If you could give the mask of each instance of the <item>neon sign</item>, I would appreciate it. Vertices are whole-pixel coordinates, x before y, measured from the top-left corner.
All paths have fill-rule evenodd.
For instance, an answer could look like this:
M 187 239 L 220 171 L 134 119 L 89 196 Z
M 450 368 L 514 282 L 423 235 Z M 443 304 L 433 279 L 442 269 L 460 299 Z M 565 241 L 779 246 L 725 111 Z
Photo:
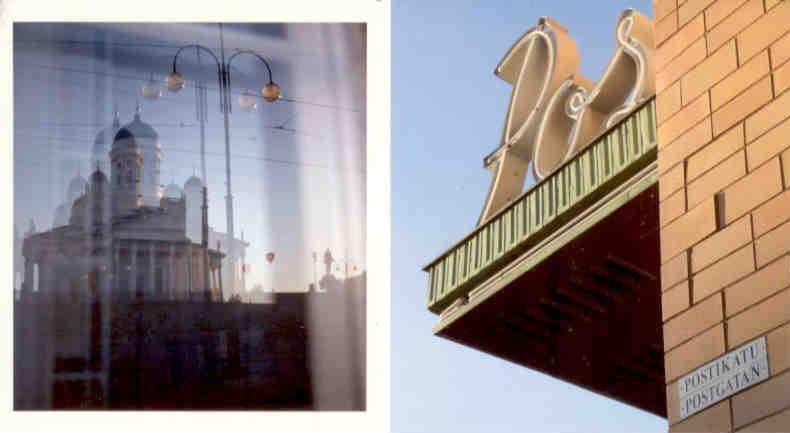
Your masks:
M 521 194 L 528 170 L 531 165 L 535 181 L 541 181 L 592 141 L 595 137 L 631 112 L 637 106 L 655 93 L 653 61 L 655 50 L 652 20 L 632 9 L 626 9 L 616 25 L 616 49 L 599 82 L 593 82 L 579 73 L 579 53 L 575 42 L 561 25 L 544 17 L 513 44 L 495 69 L 495 74 L 513 86 L 500 146 L 484 159 L 484 166 L 492 172 L 493 177 L 479 223 L 483 222 Z

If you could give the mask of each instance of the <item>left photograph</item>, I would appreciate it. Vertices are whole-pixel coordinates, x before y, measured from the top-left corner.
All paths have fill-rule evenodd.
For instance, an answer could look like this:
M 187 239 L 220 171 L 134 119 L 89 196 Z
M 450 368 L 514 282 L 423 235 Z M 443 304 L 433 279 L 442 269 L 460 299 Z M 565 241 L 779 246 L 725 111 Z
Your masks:
M 13 410 L 366 410 L 366 54 L 366 23 L 84 23 L 18 22 L 13 24 L 13 179 L 14 203 Z

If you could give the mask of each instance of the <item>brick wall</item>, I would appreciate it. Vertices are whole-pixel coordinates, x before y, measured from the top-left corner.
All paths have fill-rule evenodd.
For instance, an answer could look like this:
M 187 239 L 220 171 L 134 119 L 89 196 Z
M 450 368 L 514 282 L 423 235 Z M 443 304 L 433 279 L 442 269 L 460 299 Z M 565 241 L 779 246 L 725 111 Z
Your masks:
M 658 140 L 658 156 L 661 240 L 662 312 L 670 431 L 790 431 L 790 0 L 655 0 Z M 763 334 L 767 336 L 771 378 L 679 422 L 677 380 L 691 370 Z

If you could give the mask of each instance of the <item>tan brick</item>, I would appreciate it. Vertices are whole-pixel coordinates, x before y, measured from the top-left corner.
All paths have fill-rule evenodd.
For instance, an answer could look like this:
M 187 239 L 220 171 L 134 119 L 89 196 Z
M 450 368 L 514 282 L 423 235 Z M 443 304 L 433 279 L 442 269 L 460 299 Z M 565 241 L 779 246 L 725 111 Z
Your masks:
M 709 5 L 715 1 L 713 0 L 687 0 L 686 2 L 678 7 L 678 11 L 679 25 L 682 26 L 687 22 L 699 14 L 701 14 L 705 8 Z
M 746 3 L 746 0 L 729 0 L 725 1 L 717 1 L 705 10 L 706 26 L 708 30 L 709 30 L 718 25 L 723 20 L 728 17 L 745 3 Z
M 728 347 L 735 347 L 776 327 L 790 321 L 790 289 L 786 289 L 781 292 L 771 297 L 731 318 L 727 322 Z M 695 311 L 693 307 L 687 311 Z
M 737 68 L 737 59 L 735 45 L 733 40 L 701 62 L 696 66 L 685 74 L 681 79 L 682 99 L 684 106 L 700 95 Z
M 677 6 L 676 0 L 654 0 L 653 4 L 654 8 L 655 19 L 658 20 L 662 19 L 670 13 L 675 11 Z
M 750 217 L 747 215 L 720 230 L 693 247 L 691 255 L 692 272 L 696 273 L 707 266 L 746 244 L 752 241 L 751 223 Z
M 746 147 L 748 167 L 750 171 L 781 152 L 790 146 L 790 118 L 776 127 L 772 129 L 751 143 Z
M 790 372 L 772 378 L 764 382 L 746 390 L 734 396 L 731 402 L 734 427 L 738 428 L 763 417 L 776 413 L 790 406 L 790 392 L 786 392 L 790 387 Z
M 662 294 L 662 322 L 664 322 L 671 317 L 687 309 L 690 305 L 690 297 L 688 280 L 685 280 L 684 282 L 668 290 Z
M 755 113 L 746 120 L 745 126 L 746 142 L 750 142 L 782 121 L 790 116 L 790 92 L 785 92 Z M 714 132 L 715 130 L 715 120 L 714 122 Z
M 772 44 L 770 48 L 771 59 L 773 68 L 776 68 L 782 65 L 790 59 L 790 33 L 787 34 Z
M 660 174 L 665 172 L 710 142 L 712 136 L 710 116 L 701 122 L 693 127 L 673 142 L 667 145 L 661 146 L 662 141 L 659 137 L 658 170 Z
M 659 201 L 664 201 L 671 195 L 683 187 L 685 182 L 683 166 L 681 163 L 659 177 Z
M 775 159 L 763 165 L 728 187 L 724 191 L 724 216 L 727 224 L 779 193 L 782 189 L 782 182 L 780 168 L 778 159 Z
M 785 187 L 790 186 L 790 150 L 784 151 L 781 155 L 782 166 L 782 170 L 784 179 L 784 183 Z
M 737 36 L 740 61 L 742 62 L 747 60 L 768 46 L 784 34 L 787 30 L 787 23 L 790 22 L 790 3 L 785 2 L 769 11 Z
M 716 230 L 716 225 L 713 199 L 709 199 L 696 207 L 690 210 L 685 214 L 661 229 L 660 235 L 661 241 L 661 262 L 663 263 L 707 236 Z
M 726 1 L 718 1 L 714 3 L 708 8 L 705 11 L 705 18 L 706 28 L 709 30 L 716 26 L 721 21 L 726 18 L 747 1 L 745 0 L 730 0 Z
M 663 54 L 672 40 L 684 30 L 680 30 L 659 49 L 656 56 L 657 63 L 656 86 L 656 91 L 661 92 L 685 74 L 689 70 L 705 58 L 707 54 L 706 47 L 706 42 L 704 37 L 700 37 L 695 41 L 690 44 L 684 43 L 681 47 L 685 49 L 676 57 L 668 61 L 664 67 L 660 69 L 659 53 Z
M 714 136 L 718 135 L 732 126 L 771 100 L 772 96 L 771 82 L 770 77 L 765 77 L 713 113 L 712 119 Z
M 766 266 L 744 279 L 725 289 L 725 308 L 727 317 L 732 316 L 757 303 L 790 285 L 790 257 L 787 256 Z
M 742 123 L 728 131 L 687 159 L 686 172 L 688 177 L 687 181 L 691 181 L 732 155 L 743 146 L 743 132 Z
M 790 431 L 790 409 L 785 409 L 785 410 L 777 414 L 768 417 L 758 422 L 749 425 L 738 431 L 740 433 L 755 433 L 759 432 L 761 433 L 772 432 L 777 433 Z M 775 2 L 782 1 L 784 0 L 775 0 Z M 771 0 L 767 0 L 767 2 L 771 2 Z
M 730 409 L 730 400 L 725 400 L 714 405 L 690 417 L 675 425 L 671 426 L 670 433 L 692 433 L 731 432 Z
M 709 52 L 712 52 L 729 40 L 751 23 L 763 15 L 763 0 L 749 0 L 746 4 L 739 8 L 733 13 L 724 19 L 721 23 L 710 30 L 707 35 Z M 719 1 L 718 4 L 725 3 L 735 3 L 731 0 L 726 1 Z
M 658 124 L 662 124 L 667 119 L 675 113 L 681 108 L 681 104 L 680 81 L 677 81 L 670 87 L 656 96 L 656 119 Z
M 706 331 L 687 342 L 676 347 L 665 354 L 665 370 L 666 380 L 673 381 L 685 374 L 725 352 L 724 326 L 721 323 Z
M 703 119 L 710 114 L 709 98 L 706 94 L 699 97 L 684 107 L 677 113 L 662 124 L 658 126 L 658 140 L 666 142 L 672 142 L 683 133 L 699 123 Z M 715 116 L 714 118 L 714 130 L 715 128 Z
M 753 247 L 751 243 L 740 249 L 699 273 L 693 277 L 693 302 L 697 303 L 701 300 L 754 271 L 755 268 Z
M 755 249 L 757 262 L 758 266 L 762 266 L 790 250 L 790 222 L 787 222 L 767 233 L 755 241 Z
M 670 14 L 663 18 L 659 20 L 655 21 L 655 42 L 658 47 L 668 38 L 674 34 L 677 30 L 677 16 L 676 11 L 673 10 Z
M 790 62 L 786 62 L 785 64 L 774 70 L 773 75 L 774 91 L 776 95 L 781 94 L 790 88 Z
M 714 86 L 711 90 L 711 105 L 714 112 L 725 103 L 751 86 L 760 79 L 768 75 L 770 71 L 769 59 L 767 51 L 763 51 L 742 66 L 736 71 Z
M 661 281 L 662 291 L 665 291 L 681 281 L 688 278 L 688 263 L 687 254 L 680 254 L 671 260 L 661 265 Z
M 675 219 L 684 213 L 686 209 L 685 204 L 685 191 L 681 189 L 659 204 L 660 227 L 663 226 Z
M 785 191 L 759 207 L 753 212 L 753 222 L 754 236 L 759 237 L 781 224 L 790 219 L 790 191 Z
M 666 386 L 667 414 L 668 420 L 670 425 L 676 424 L 679 420 L 679 398 L 677 385 L 677 381 L 671 383 Z
M 664 347 L 666 351 L 670 350 L 680 344 L 723 320 L 722 302 L 722 298 L 719 293 L 705 300 L 666 322 L 663 327 L 663 331 Z
M 728 185 L 734 182 L 746 174 L 746 167 L 745 152 L 741 150 L 732 155 L 715 167 L 687 185 L 688 208 L 692 208 L 701 202 L 711 197 L 716 193 L 722 190 Z
M 661 71 L 666 68 L 669 63 L 681 53 L 685 50 L 695 41 L 701 38 L 704 34 L 704 21 L 701 15 L 685 26 L 678 27 L 676 33 L 669 38 L 660 46 L 655 55 L 656 71 Z
M 790 324 L 786 324 L 768 334 L 768 348 L 769 364 L 772 374 L 778 374 L 790 368 Z

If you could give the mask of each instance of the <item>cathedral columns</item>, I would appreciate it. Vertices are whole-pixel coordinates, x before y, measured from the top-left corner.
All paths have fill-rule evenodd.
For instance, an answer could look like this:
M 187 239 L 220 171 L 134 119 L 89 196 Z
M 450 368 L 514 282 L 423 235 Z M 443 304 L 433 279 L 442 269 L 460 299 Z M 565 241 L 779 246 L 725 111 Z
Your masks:
M 175 265 L 175 245 L 171 242 L 169 245 L 169 253 L 168 257 L 169 261 L 168 266 L 167 291 L 168 295 L 168 299 L 175 299 L 175 290 L 174 290 L 176 278 Z
M 177 246 L 176 264 L 177 268 L 176 278 L 174 287 L 175 293 L 175 299 L 182 300 L 186 299 L 186 287 L 189 285 L 188 280 L 189 274 L 187 269 L 188 265 L 186 250 L 183 246 Z
M 223 289 L 222 274 L 222 267 L 219 263 L 216 267 L 218 285 L 219 293 L 219 297 L 218 301 L 223 301 L 224 297 Z
M 154 241 L 150 241 L 148 247 L 148 254 L 149 258 L 148 263 L 148 288 L 147 292 L 151 297 L 155 297 L 159 295 L 156 290 L 155 272 L 156 242 Z
M 101 257 L 101 265 L 98 274 L 98 291 L 103 301 L 109 299 L 109 295 L 111 292 L 112 284 L 113 260 L 114 244 L 111 239 L 104 239 Z
M 133 299 L 137 297 L 137 245 L 136 241 L 130 241 L 130 271 L 129 282 L 130 294 Z
M 216 269 L 213 265 L 209 265 L 210 284 L 209 285 L 209 293 L 212 294 L 217 291 L 216 290 L 217 286 L 216 277 Z
M 184 257 L 187 263 L 187 280 L 186 284 L 187 296 L 190 300 L 192 295 L 193 279 L 193 267 L 192 246 L 191 241 L 188 241 L 185 247 Z

